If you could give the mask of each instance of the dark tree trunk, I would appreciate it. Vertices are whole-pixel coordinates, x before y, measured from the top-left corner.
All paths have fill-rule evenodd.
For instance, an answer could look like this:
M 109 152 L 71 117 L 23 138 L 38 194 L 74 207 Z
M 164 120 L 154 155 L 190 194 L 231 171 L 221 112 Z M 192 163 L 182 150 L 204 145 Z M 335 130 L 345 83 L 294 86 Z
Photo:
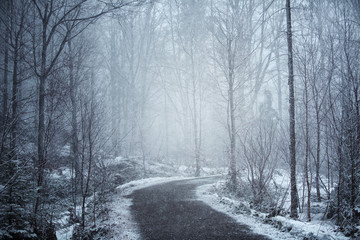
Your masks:
M 10 145 L 10 152 L 11 158 L 15 158 L 16 156 L 16 148 L 17 134 L 18 110 L 18 98 L 17 100 L 18 94 L 18 43 L 18 39 L 16 39 L 13 59 L 13 70 L 12 85 L 11 110 L 12 108 L 11 117 L 11 124 Z
M 7 21 L 8 22 L 4 24 L 5 31 L 4 42 L 4 67 L 2 91 L 2 98 L 3 96 L 2 103 L 2 115 L 0 121 L 1 125 L 0 128 L 2 136 L 1 137 L 1 145 L 0 154 L 1 160 L 6 146 L 7 138 L 7 130 L 6 130 L 8 114 L 8 88 L 9 56 L 9 42 L 10 30 L 9 25 L 10 21 L 6 15 Z M 5 3 L 7 12 L 8 14 L 10 11 L 10 1 L 6 1 Z
M 289 77 L 288 81 L 289 89 L 289 107 L 290 129 L 290 145 L 289 149 L 290 151 L 290 174 L 291 174 L 290 178 L 291 190 L 291 218 L 298 218 L 298 214 L 297 210 L 298 204 L 298 197 L 296 181 L 296 151 L 295 144 L 296 140 L 295 129 L 295 112 L 294 89 L 294 78 L 293 61 L 292 38 L 291 19 L 291 15 L 290 0 L 286 0 L 286 5 L 287 27 L 287 32 L 288 54 L 288 61 Z
M 321 141 L 320 143 L 321 138 L 320 133 L 321 129 L 320 120 L 320 109 L 318 106 L 317 101 L 316 104 L 316 122 L 317 128 L 316 132 L 317 138 L 316 158 L 315 167 L 315 179 L 316 193 L 317 199 L 320 203 L 321 202 L 320 187 L 320 153 Z
M 71 112 L 71 152 L 73 160 L 72 163 L 72 168 L 74 172 L 73 182 L 72 185 L 72 189 L 74 209 L 76 209 L 77 205 L 77 200 L 76 200 L 78 192 L 79 169 L 79 157 L 78 136 L 78 132 L 77 111 L 78 111 L 76 95 L 77 95 L 77 87 L 78 85 L 74 75 L 74 54 L 71 41 L 68 42 L 69 56 L 69 67 L 70 95 L 71 107 L 72 105 Z M 76 215 L 76 210 L 75 213 Z
M 309 116 L 308 105 L 309 101 L 308 100 L 308 95 L 307 76 L 306 69 L 305 72 L 305 126 L 305 138 L 306 142 L 305 163 L 305 178 L 307 190 L 307 216 L 309 223 L 311 220 L 311 216 L 310 212 L 311 206 L 311 189 L 309 179 L 308 161 L 309 159 L 309 143 L 310 145 L 309 138 Z M 306 68 L 306 62 L 305 65 L 305 70 Z
M 48 44 L 47 39 L 47 30 L 48 20 L 45 16 L 42 20 L 42 39 L 41 60 L 39 81 L 38 104 L 38 130 L 37 141 L 38 139 L 37 145 L 38 149 L 37 154 L 38 154 L 37 165 L 37 188 L 37 193 L 34 210 L 35 216 L 38 212 L 41 198 L 41 188 L 43 184 L 44 173 L 45 163 L 45 121 L 45 86 L 47 75 L 46 67 L 47 61 L 47 48 Z M 47 14 L 47 7 L 46 10 L 44 14 Z
M 3 103 L 2 107 L 3 119 L 2 118 L 4 124 L 5 122 L 5 118 L 7 114 L 8 104 L 8 73 L 9 53 L 9 34 L 10 36 L 9 22 L 8 25 L 4 24 L 5 31 L 4 42 L 4 66 L 3 85 Z M 10 11 L 10 1 L 6 1 L 6 8 L 8 14 Z

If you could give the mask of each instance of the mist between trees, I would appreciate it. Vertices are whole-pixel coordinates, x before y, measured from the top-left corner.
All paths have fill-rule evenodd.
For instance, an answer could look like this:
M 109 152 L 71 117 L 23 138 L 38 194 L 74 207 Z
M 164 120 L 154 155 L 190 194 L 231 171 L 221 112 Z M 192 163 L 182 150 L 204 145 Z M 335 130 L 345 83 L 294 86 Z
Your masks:
M 203 167 L 228 167 L 228 186 L 231 191 L 241 193 L 243 184 L 250 186 L 253 203 L 266 212 L 281 213 L 283 204 L 271 201 L 273 192 L 269 187 L 277 170 L 285 169 L 291 173 L 291 217 L 298 218 L 298 212 L 307 212 L 307 220 L 311 221 L 311 202 L 327 201 L 325 216 L 341 227 L 358 225 L 360 213 L 360 101 L 359 97 L 360 67 L 360 3 L 356 1 L 290 1 L 280 0 L 230 0 L 108 1 L 2 0 L 0 4 L 1 115 L 0 119 L 1 149 L 0 203 L 1 238 L 51 238 L 55 233 L 54 222 L 65 209 L 72 209 L 73 222 L 78 222 L 81 230 L 97 224 L 97 217 L 106 207 L 105 197 L 115 187 L 114 178 L 104 160 L 120 157 L 141 159 L 141 170 L 131 179 L 150 176 L 147 167 L 149 161 L 188 166 L 194 176 L 201 176 Z M 53 178 L 53 171 L 69 171 L 69 178 Z M 296 190 L 300 181 L 303 185 L 302 192 Z M 123 181 L 132 180 L 124 175 Z

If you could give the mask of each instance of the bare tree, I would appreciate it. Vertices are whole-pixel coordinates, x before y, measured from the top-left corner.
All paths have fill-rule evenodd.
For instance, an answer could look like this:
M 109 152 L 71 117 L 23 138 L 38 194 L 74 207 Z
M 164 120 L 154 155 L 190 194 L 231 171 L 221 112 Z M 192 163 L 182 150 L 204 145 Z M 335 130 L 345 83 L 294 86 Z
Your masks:
M 223 57 L 221 64 L 226 83 L 225 97 L 227 101 L 227 128 L 230 142 L 229 151 L 229 174 L 230 180 L 229 185 L 231 190 L 235 191 L 237 187 L 236 146 L 237 129 L 236 124 L 236 108 L 237 108 L 235 92 L 238 87 L 238 83 L 236 80 L 236 71 L 238 67 L 236 60 L 239 51 L 238 46 L 241 37 L 237 31 L 236 19 L 239 8 L 239 4 L 231 5 L 228 2 L 224 10 L 219 10 L 217 19 L 215 23 L 218 35 L 214 33 L 218 43 L 221 47 L 221 51 L 225 51 L 221 54 Z
M 97 102 L 95 98 L 95 93 L 94 74 L 92 71 L 90 78 L 90 83 L 84 86 L 83 84 L 83 89 L 87 89 L 86 93 L 81 91 L 80 109 L 81 115 L 80 129 L 81 127 L 80 140 L 81 144 L 80 149 L 81 149 L 80 160 L 80 181 L 81 203 L 81 226 L 84 231 L 85 226 L 86 204 L 86 200 L 91 190 L 90 187 L 91 187 L 90 182 L 93 177 L 93 171 L 95 159 L 95 148 L 100 136 L 101 131 L 101 127 L 99 127 L 99 116 L 101 116 L 101 112 L 99 115 L 99 107 Z M 90 92 L 90 96 L 88 96 L 87 92 Z
M 252 1 L 243 2 L 235 1 L 230 1 L 223 5 L 220 4 L 213 7 L 215 10 L 213 16 L 213 35 L 215 42 L 215 48 L 216 56 L 213 58 L 224 79 L 217 80 L 217 85 L 221 94 L 226 102 L 227 116 L 227 121 L 226 126 L 229 139 L 229 175 L 230 179 L 229 184 L 230 189 L 235 190 L 237 187 L 237 155 L 236 157 L 237 138 L 240 127 L 237 122 L 240 115 L 245 119 L 245 88 L 247 80 L 251 74 L 250 60 L 253 52 L 251 39 L 252 41 L 251 26 L 251 20 L 247 25 L 243 25 L 243 21 L 251 15 L 253 10 L 252 5 Z
M 97 6 L 92 6 L 84 0 L 78 2 L 72 3 L 64 1 L 41 1 L 33 0 L 33 30 L 32 34 L 33 56 L 33 70 L 39 80 L 38 99 L 38 118 L 37 141 L 37 150 L 38 154 L 36 162 L 37 174 L 37 195 L 34 207 L 34 213 L 37 214 L 39 209 L 41 188 L 44 180 L 44 172 L 47 161 L 46 156 L 47 149 L 45 144 L 46 128 L 46 121 L 45 101 L 47 80 L 55 67 L 68 41 L 75 37 L 85 29 L 85 28 L 99 17 L 112 10 L 117 9 L 133 3 L 120 1 L 117 5 L 101 3 Z
M 204 39 L 205 34 L 204 30 L 205 22 L 204 23 L 205 12 L 202 6 L 204 2 L 200 1 L 188 2 L 184 1 L 177 5 L 177 25 L 170 27 L 175 30 L 178 41 L 176 43 L 174 36 L 172 36 L 172 46 L 174 57 L 179 65 L 181 64 L 183 71 L 181 75 L 179 71 L 175 71 L 178 89 L 180 93 L 184 115 L 185 126 L 191 123 L 189 128 L 184 127 L 184 131 L 186 131 L 192 135 L 193 151 L 193 155 L 195 166 L 195 176 L 199 176 L 201 168 L 200 157 L 201 159 L 202 131 L 202 123 L 203 119 L 202 115 L 204 86 L 203 81 L 203 61 L 201 61 L 205 38 Z M 178 50 L 176 53 L 175 49 L 175 44 L 177 44 Z M 182 57 L 185 61 L 180 63 L 179 61 Z
M 267 202 L 272 203 L 270 192 L 268 190 L 269 184 L 273 178 L 273 174 L 277 166 L 276 162 L 278 158 L 279 152 L 278 143 L 279 145 L 278 128 L 278 120 L 274 110 L 271 106 L 270 96 L 268 95 L 261 107 L 261 113 L 256 122 L 255 126 L 250 126 L 244 137 L 244 139 L 241 143 L 248 171 L 248 175 L 247 177 L 253 192 L 254 203 L 258 208 L 267 211 L 266 207 L 274 207 L 272 206 L 266 206 Z

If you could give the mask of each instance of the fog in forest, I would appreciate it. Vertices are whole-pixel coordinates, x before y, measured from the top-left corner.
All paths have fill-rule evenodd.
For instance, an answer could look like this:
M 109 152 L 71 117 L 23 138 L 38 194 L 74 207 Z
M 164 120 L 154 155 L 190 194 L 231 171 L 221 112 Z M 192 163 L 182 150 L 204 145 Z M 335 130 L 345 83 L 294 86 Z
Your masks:
M 360 66 L 360 4 L 358 0 L 334 1 L 284 0 L 76 0 L 1 0 L 0 5 L 0 141 L 0 207 L 1 239 L 61 239 L 59 231 L 71 226 L 73 239 L 86 239 L 84 233 L 102 234 L 89 229 L 110 218 L 109 207 L 118 186 L 134 180 L 172 176 L 201 177 L 222 174 L 223 191 L 250 204 L 251 208 L 273 217 L 277 215 L 308 222 L 320 220 L 329 222 L 347 237 L 359 237 L 360 203 Z

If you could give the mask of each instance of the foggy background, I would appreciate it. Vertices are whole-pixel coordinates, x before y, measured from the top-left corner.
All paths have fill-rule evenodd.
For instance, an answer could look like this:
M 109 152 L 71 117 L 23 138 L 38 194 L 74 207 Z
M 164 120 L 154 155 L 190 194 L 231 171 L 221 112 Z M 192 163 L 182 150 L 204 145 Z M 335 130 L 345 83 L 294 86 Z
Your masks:
M 180 175 L 185 176 L 204 176 L 213 173 L 222 173 L 227 182 L 233 183 L 229 190 L 249 197 L 248 201 L 266 213 L 286 211 L 280 197 L 287 199 L 289 187 L 300 213 L 307 211 L 307 221 L 311 221 L 310 206 L 313 202 L 326 204 L 322 209 L 337 226 L 350 226 L 358 230 L 359 217 L 360 161 L 359 49 L 360 5 L 357 0 L 337 1 L 291 1 L 291 7 L 279 0 L 160 0 L 154 1 L 116 0 L 48 0 L 1 0 L 0 5 L 0 108 L 0 160 L 1 222 L 7 224 L 2 237 L 15 229 L 39 236 L 50 226 L 54 234 L 53 217 L 58 220 L 67 209 L 84 230 L 92 221 L 96 222 L 97 213 L 107 215 L 104 210 L 117 185 L 145 177 Z M 290 176 L 286 181 L 287 187 L 278 187 L 275 176 Z M 293 99 L 296 119 L 289 119 Z M 288 98 L 294 83 L 295 98 Z M 294 74 L 288 73 L 293 60 Z M 90 205 L 94 217 L 90 221 Z M 295 123 L 294 128 L 289 127 L 291 120 Z

